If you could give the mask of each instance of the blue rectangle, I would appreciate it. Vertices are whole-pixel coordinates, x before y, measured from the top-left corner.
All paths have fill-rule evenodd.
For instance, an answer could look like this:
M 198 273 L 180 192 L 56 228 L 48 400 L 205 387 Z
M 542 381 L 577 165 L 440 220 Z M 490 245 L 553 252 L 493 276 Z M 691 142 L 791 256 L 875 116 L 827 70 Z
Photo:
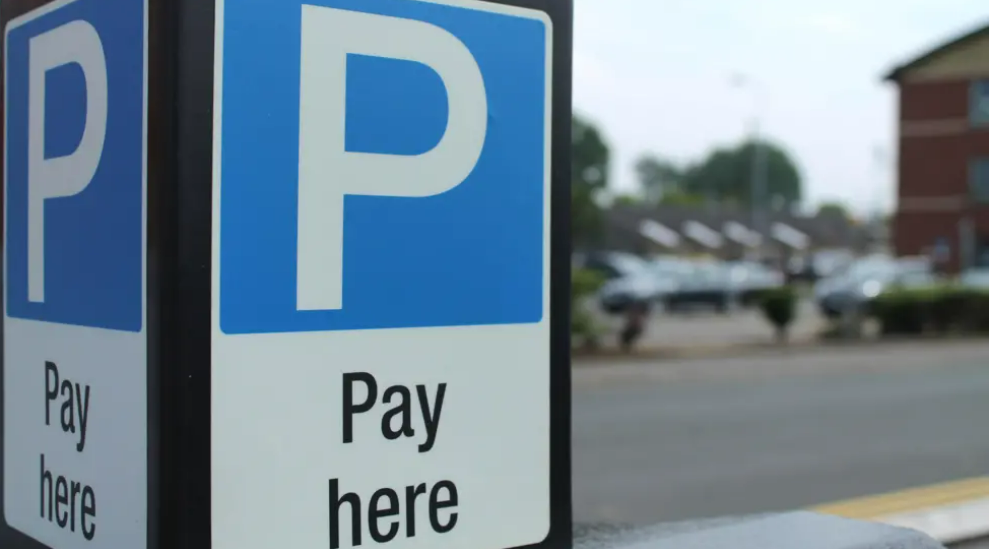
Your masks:
M 297 310 L 297 286 L 301 15 L 303 3 L 297 0 L 227 1 L 224 6 L 223 33 L 219 278 L 220 328 L 231 334 L 536 323 L 543 318 L 546 167 L 548 27 L 543 18 L 413 0 L 312 0 L 304 4 L 425 22 L 450 32 L 470 51 L 482 75 L 487 97 L 488 123 L 483 150 L 472 172 L 461 184 L 444 193 L 422 198 L 346 195 L 344 203 L 342 308 L 333 310 Z M 347 56 L 345 149 L 349 151 L 418 155 L 436 145 L 447 127 L 448 101 L 442 80 L 430 68 L 412 61 L 357 55 Z
M 139 332 L 143 323 L 143 264 L 144 228 L 146 0 L 74 0 L 45 6 L 9 23 L 5 37 L 6 138 L 5 142 L 6 306 L 8 316 L 57 323 Z M 96 51 L 102 49 L 106 80 L 100 82 L 101 70 L 87 72 L 79 61 L 72 60 L 51 66 L 44 73 L 43 161 L 69 157 L 81 149 L 87 124 L 99 125 L 87 106 L 97 86 L 105 85 L 106 111 L 101 153 L 93 154 L 93 176 L 77 193 L 45 199 L 43 203 L 43 300 L 32 299 L 29 290 L 29 184 L 50 186 L 50 180 L 30 173 L 29 144 L 30 124 L 31 103 L 42 99 L 32 94 L 29 79 L 32 46 L 37 48 L 38 37 L 60 36 L 54 50 L 71 52 L 77 46 L 64 36 L 98 36 Z M 82 32 L 64 33 L 67 28 Z

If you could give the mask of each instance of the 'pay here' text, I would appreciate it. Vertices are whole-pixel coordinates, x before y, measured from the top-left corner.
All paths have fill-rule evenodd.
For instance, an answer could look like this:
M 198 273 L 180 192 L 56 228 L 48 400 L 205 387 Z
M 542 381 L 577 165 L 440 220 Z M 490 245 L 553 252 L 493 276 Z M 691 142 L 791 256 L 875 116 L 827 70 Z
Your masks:
M 416 525 L 418 508 L 424 508 L 428 517 L 428 528 L 440 535 L 454 530 L 458 520 L 459 495 L 456 484 L 450 480 L 441 480 L 431 485 L 421 482 L 399 487 L 384 487 L 362 497 L 356 493 L 343 491 L 341 479 L 333 478 L 329 482 L 328 505 L 330 533 L 330 549 L 339 549 L 341 540 L 342 513 L 349 513 L 350 547 L 357 547 L 363 544 L 365 530 L 376 543 L 392 542 L 402 532 L 408 538 L 415 537 L 426 525 Z M 432 390 L 422 383 L 411 387 L 403 385 L 379 386 L 376 378 L 368 372 L 344 373 L 342 379 L 342 444 L 357 444 L 362 439 L 354 431 L 354 417 L 363 414 L 380 415 L 380 435 L 390 442 L 404 437 L 417 440 L 417 453 L 430 452 L 436 446 L 447 388 L 447 383 L 440 383 Z M 418 414 L 423 426 L 419 431 L 413 426 L 414 414 Z

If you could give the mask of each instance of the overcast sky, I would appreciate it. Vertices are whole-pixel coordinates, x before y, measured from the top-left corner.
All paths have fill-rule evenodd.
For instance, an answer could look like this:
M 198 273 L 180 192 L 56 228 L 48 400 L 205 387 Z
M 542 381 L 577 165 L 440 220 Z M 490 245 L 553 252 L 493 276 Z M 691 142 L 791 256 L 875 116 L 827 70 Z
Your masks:
M 762 110 L 762 127 L 769 137 L 787 147 L 799 164 L 810 202 L 840 199 L 862 213 L 876 204 L 889 209 L 895 193 L 895 90 L 880 79 L 891 67 L 943 41 L 989 21 L 987 0 L 575 0 L 574 109 L 599 125 L 613 148 L 612 183 L 622 191 L 635 188 L 633 162 L 641 153 L 651 152 L 682 162 L 697 159 L 714 146 L 736 142 L 744 136 L 754 113 Z M 732 74 L 746 74 L 755 85 L 740 87 L 732 85 Z M 758 89 L 766 98 L 764 108 L 757 109 Z M 887 151 L 885 161 L 877 162 L 876 148 Z

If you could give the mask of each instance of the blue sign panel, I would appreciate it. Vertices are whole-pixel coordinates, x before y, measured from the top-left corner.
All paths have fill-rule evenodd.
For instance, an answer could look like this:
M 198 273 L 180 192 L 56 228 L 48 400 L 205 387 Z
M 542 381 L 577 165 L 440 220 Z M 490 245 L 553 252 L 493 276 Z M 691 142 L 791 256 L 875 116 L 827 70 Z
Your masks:
M 256 0 L 225 3 L 222 24 L 222 68 L 219 175 L 219 323 L 227 334 L 535 323 L 543 319 L 548 175 L 548 19 L 482 2 L 458 2 L 454 5 L 415 0 Z
M 142 327 L 145 92 L 145 0 L 75 0 L 48 5 L 10 23 L 5 34 L 6 72 L 5 139 L 6 299 L 7 314 L 12 317 L 136 332 Z

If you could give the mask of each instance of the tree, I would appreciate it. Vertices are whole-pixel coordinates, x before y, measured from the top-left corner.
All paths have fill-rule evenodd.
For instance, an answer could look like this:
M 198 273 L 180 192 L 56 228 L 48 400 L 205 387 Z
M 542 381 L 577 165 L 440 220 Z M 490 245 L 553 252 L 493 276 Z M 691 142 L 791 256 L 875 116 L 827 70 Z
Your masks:
M 794 161 L 784 149 L 774 143 L 747 141 L 733 148 L 719 148 L 714 150 L 700 163 L 690 167 L 685 171 L 681 185 L 684 192 L 691 195 L 702 196 L 721 202 L 735 202 L 745 206 L 753 204 L 753 165 L 757 152 L 764 155 L 765 176 L 763 188 L 759 198 L 760 206 L 767 208 L 773 205 L 774 199 L 781 200 L 786 207 L 796 205 L 802 198 L 802 184 L 801 175 Z
M 686 193 L 680 190 L 676 190 L 665 193 L 659 201 L 659 205 L 686 207 L 694 208 L 704 206 L 705 202 L 705 197 L 698 195 Z
M 650 155 L 644 155 L 636 162 L 635 169 L 640 187 L 643 192 L 646 203 L 659 204 L 667 195 L 680 191 L 680 186 L 683 174 L 679 167 L 669 161 Z
M 631 206 L 639 206 L 644 204 L 644 199 L 638 195 L 632 194 L 622 193 L 624 194 L 619 194 L 614 197 L 613 202 L 614 205 Z
M 603 223 L 601 209 L 597 202 L 598 196 L 607 186 L 610 154 L 609 148 L 600 131 L 591 123 L 574 114 L 572 121 L 571 224 L 574 244 L 580 246 L 593 244 L 600 236 Z
M 844 204 L 837 202 L 826 202 L 819 205 L 817 212 L 817 215 L 823 217 L 835 217 L 847 220 L 851 220 L 851 216 L 848 209 Z

